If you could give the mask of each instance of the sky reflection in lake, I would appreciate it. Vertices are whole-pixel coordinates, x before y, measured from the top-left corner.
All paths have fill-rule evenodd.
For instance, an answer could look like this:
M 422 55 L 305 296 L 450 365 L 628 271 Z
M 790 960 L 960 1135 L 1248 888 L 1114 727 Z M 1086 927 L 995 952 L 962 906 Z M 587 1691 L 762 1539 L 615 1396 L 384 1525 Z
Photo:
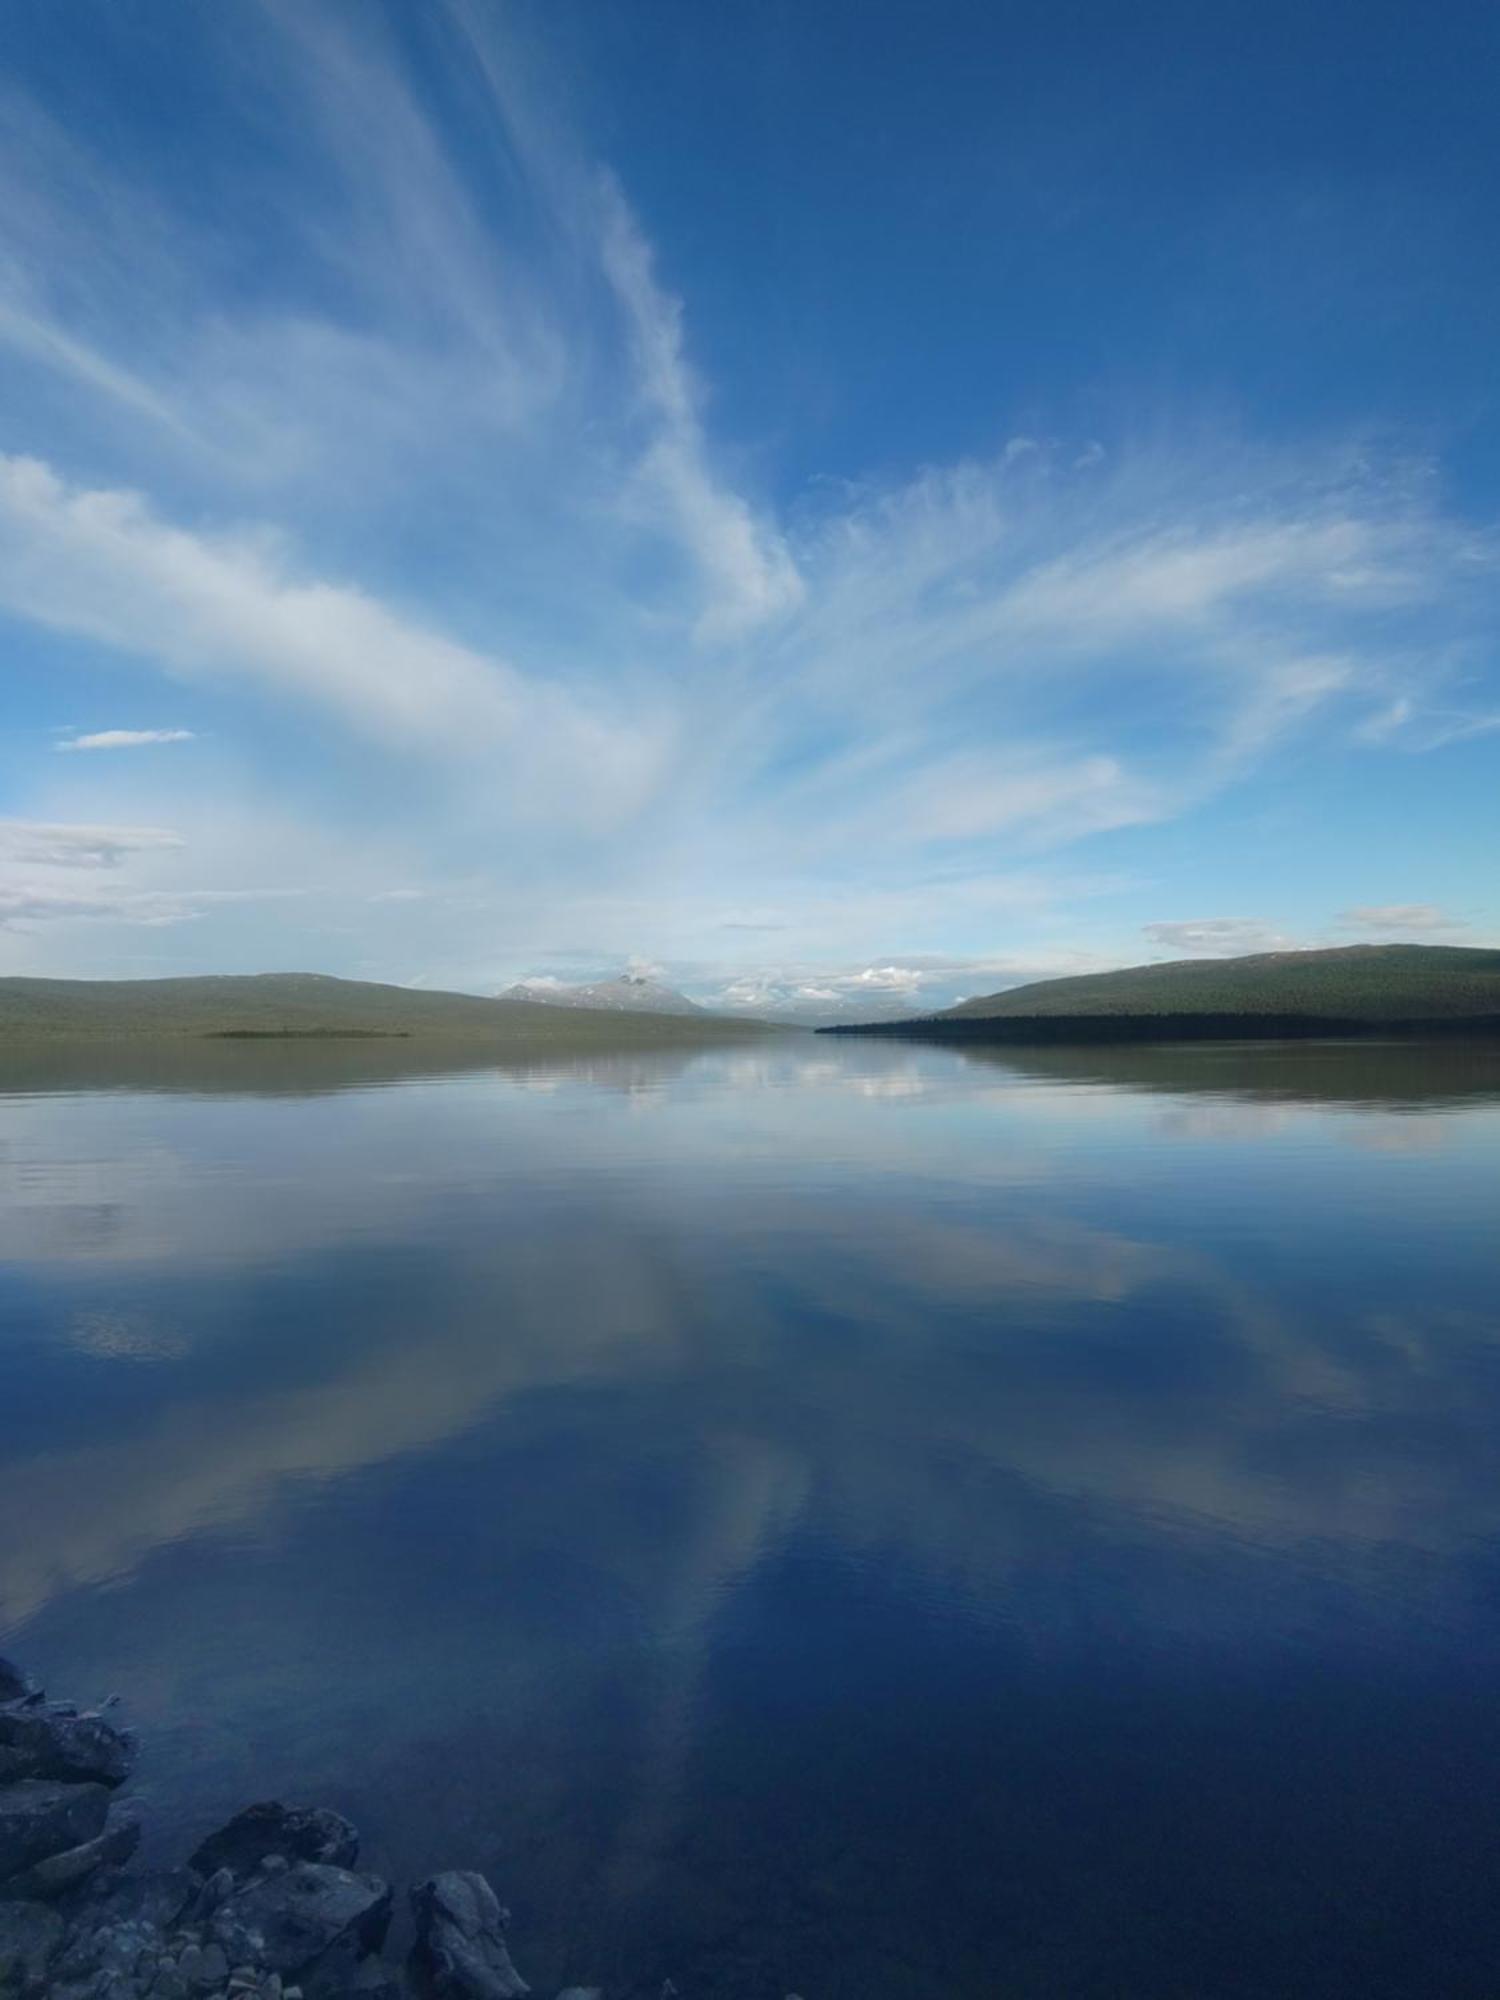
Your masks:
M 967 1053 L 797 1038 L 710 1054 L 503 1068 L 385 1048 L 52 1052 L 0 1072 L 0 1640 L 70 1693 L 121 1688 L 143 1733 L 157 1844 L 169 1854 L 252 1796 L 325 1800 L 361 1823 L 370 1865 L 406 1878 L 441 1864 L 484 1868 L 516 1912 L 517 1958 L 538 1987 L 586 1978 L 743 1995 L 1492 1995 L 1498 1975 L 1500 1332 L 1493 1230 L 1500 1162 L 1500 1053 L 1463 1047 Z

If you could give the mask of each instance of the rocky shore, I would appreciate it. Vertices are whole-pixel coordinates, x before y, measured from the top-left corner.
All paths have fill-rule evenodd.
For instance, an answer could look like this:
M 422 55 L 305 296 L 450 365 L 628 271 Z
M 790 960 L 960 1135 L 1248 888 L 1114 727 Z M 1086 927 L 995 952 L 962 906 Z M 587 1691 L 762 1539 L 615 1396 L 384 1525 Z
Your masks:
M 511 1960 L 506 1942 L 507 1915 L 483 1875 L 460 1871 L 441 1873 L 410 1889 L 414 1942 L 403 1964 L 384 1957 L 395 1897 L 385 1880 L 357 1869 L 359 1837 L 348 1821 L 329 1809 L 253 1804 L 202 1843 L 181 1868 L 148 1873 L 128 1869 L 141 1835 L 141 1819 L 121 1793 L 135 1762 L 135 1743 L 108 1709 L 85 1710 L 50 1700 L 16 1668 L 0 1659 L 0 1994 L 11 2000 L 325 2000 L 510 2000 L 529 1991 Z M 570 1987 L 558 2000 L 603 2000 L 598 1988 Z

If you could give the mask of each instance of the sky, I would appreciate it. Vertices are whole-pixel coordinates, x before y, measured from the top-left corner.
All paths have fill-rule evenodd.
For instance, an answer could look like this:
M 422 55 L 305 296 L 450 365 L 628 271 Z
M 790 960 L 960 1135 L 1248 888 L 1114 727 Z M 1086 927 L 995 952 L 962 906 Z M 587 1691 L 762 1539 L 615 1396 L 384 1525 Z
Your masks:
M 0 973 L 111 977 L 299 969 L 484 993 L 520 979 L 653 971 L 705 1003 L 828 1019 L 935 1006 L 1037 977 L 1163 958 L 1376 941 L 1500 944 L 1500 126 L 1500 15 L 1491 4 L 974 0 L 421 0 L 7 0 L 0 45 Z

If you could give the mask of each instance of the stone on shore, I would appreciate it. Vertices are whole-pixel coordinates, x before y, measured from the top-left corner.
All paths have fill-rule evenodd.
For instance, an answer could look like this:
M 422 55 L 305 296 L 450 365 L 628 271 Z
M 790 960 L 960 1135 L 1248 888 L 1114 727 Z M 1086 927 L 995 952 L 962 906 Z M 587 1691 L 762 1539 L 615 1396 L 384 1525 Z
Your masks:
M 0 1773 L 9 1767 L 14 1775 L 72 1782 L 91 1781 L 114 1787 L 123 1783 L 130 1773 L 135 1758 L 132 1739 L 96 1711 L 80 1712 L 73 1707 L 30 1697 L 0 1707 Z
M 0 1657 L 0 1704 L 26 1698 L 37 1692 L 35 1684 L 18 1666 L 4 1657 Z
M 92 1839 L 46 1857 L 9 1879 L 0 1890 L 0 1895 L 44 1899 L 53 1899 L 77 1887 L 103 1867 L 118 1868 L 129 1860 L 140 1840 L 141 1822 L 133 1815 L 119 1815 Z
M 0 1902 L 0 1994 L 28 1996 L 44 1992 L 47 1969 L 62 1943 L 64 1924 L 56 1912 L 36 1902 Z
M 518 2000 L 530 1991 L 511 1961 L 505 1938 L 508 1918 L 483 1875 L 465 1872 L 441 1873 L 411 1891 L 416 1941 L 404 1966 L 381 1957 L 392 1914 L 392 1891 L 379 1877 L 351 1872 L 359 1850 L 356 1830 L 336 1812 L 267 1802 L 247 1808 L 199 1846 L 188 1869 L 135 1876 L 116 1872 L 132 1853 L 142 1830 L 131 1804 L 112 1799 L 133 1761 L 133 1739 L 99 1715 L 49 1701 L 10 1663 L 0 1659 L 0 2000 Z M 598 1988 L 572 1987 L 561 2000 L 603 2000 Z
M 251 1805 L 202 1842 L 190 1858 L 189 1865 L 201 1875 L 211 1877 L 224 1868 L 239 1881 L 253 1876 L 269 1857 L 280 1856 L 288 1862 L 306 1861 L 348 1869 L 357 1861 L 359 1844 L 356 1829 L 343 1817 L 327 1808 L 288 1808 L 275 1801 Z
M 516 2000 L 530 1991 L 511 1961 L 504 1939 L 508 1918 L 484 1877 L 472 1871 L 450 1871 L 438 1875 L 412 1889 L 411 1902 L 417 1933 L 410 1964 L 418 1988 L 440 2000 Z
M 25 1779 L 0 1787 L 0 1885 L 47 1858 L 94 1840 L 104 1829 L 109 1802 L 109 1791 L 100 1783 L 67 1784 L 49 1780 Z
M 96 1878 L 70 1906 L 67 1945 L 52 1968 L 49 2000 L 69 2000 L 73 1994 L 93 1995 L 96 1988 L 134 1977 L 163 1955 L 166 1936 L 173 1932 L 194 1889 L 194 1879 L 183 1870 L 130 1877 Z
M 390 1889 L 382 1879 L 322 1863 L 298 1862 L 286 1869 L 257 1875 L 223 1904 L 208 1926 L 211 1936 L 222 1944 L 232 1964 L 248 1963 L 291 1979 L 319 1971 L 331 1984 L 334 1974 L 343 1979 L 362 1958 L 379 1953 L 390 1921 L 392 1902 Z

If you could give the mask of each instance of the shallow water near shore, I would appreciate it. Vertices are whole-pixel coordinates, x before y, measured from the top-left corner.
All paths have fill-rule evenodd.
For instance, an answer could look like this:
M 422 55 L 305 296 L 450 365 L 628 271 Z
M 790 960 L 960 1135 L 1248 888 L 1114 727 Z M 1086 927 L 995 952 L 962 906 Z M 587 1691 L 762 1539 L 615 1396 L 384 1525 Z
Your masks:
M 263 1796 L 335 1805 L 363 1829 L 365 1864 L 404 1883 L 440 1867 L 481 1868 L 513 1910 L 515 1958 L 538 1992 L 577 1979 L 631 1990 L 838 2000 L 949 1996 L 1493 1996 L 1500 1976 L 1500 1050 L 1482 1045 L 962 1050 L 791 1036 L 719 1050 L 525 1061 L 411 1046 L 57 1048 L 0 1056 L 0 1647 L 80 1699 L 119 1689 L 140 1736 L 153 1859 L 172 1860 L 241 1805 Z

